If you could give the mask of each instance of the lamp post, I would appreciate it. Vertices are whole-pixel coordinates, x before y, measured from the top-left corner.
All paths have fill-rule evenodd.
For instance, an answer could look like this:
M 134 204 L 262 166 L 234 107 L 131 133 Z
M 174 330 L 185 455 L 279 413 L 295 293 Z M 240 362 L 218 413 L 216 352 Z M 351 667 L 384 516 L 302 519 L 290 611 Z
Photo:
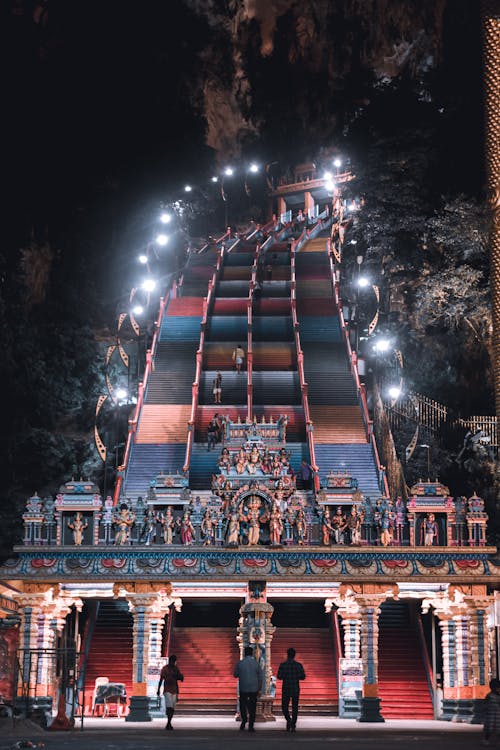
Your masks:
M 417 447 L 426 449 L 427 453 L 427 476 L 429 482 L 430 480 L 430 445 L 428 444 L 421 444 Z
M 221 195 L 224 202 L 224 213 L 225 229 L 227 229 L 229 221 L 228 199 L 228 195 L 224 189 L 225 178 L 230 177 L 234 174 L 234 170 L 229 166 L 224 169 L 223 175 L 221 181 Z

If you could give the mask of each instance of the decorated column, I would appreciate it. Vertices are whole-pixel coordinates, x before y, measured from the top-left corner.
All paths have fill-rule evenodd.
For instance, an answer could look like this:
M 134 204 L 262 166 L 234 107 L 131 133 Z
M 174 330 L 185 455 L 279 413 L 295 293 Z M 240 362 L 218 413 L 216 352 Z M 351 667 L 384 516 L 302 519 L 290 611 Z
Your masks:
M 62 633 L 69 613 L 73 605 L 80 611 L 83 605 L 81 600 L 59 592 L 59 587 L 42 584 L 26 584 L 23 593 L 14 593 L 13 597 L 19 604 L 21 621 L 20 628 L 20 681 L 18 685 L 18 699 L 27 697 L 30 705 L 36 697 L 37 704 L 45 703 L 50 707 L 55 696 L 54 691 L 56 683 L 56 662 L 55 653 L 57 635 Z
M 266 591 L 265 582 L 250 582 L 248 588 L 247 601 L 240 609 L 240 615 L 237 639 L 240 650 L 240 658 L 243 658 L 245 647 L 249 646 L 253 647 L 255 657 L 259 663 L 264 675 L 262 690 L 257 703 L 256 722 L 275 721 L 272 711 L 272 707 L 275 695 L 275 684 L 272 677 L 271 656 L 271 643 L 275 628 L 270 621 L 274 610 L 273 606 L 266 601 Z
M 339 588 L 339 595 L 325 601 L 325 608 L 328 614 L 336 607 L 336 613 L 340 617 L 343 631 L 343 656 L 339 660 L 338 676 L 339 680 L 339 716 L 346 718 L 359 718 L 359 697 L 362 692 L 363 680 L 363 664 L 361 656 L 361 628 L 360 607 L 355 598 L 353 589 L 343 583 Z
M 363 662 L 363 685 L 362 692 L 360 722 L 383 722 L 384 720 L 380 712 L 380 699 L 378 695 L 378 635 L 379 631 L 378 622 L 380 611 L 380 605 L 387 596 L 383 594 L 368 594 L 357 595 L 356 600 L 360 608 L 361 630 L 361 650 Z
M 458 588 L 450 585 L 446 592 L 442 592 L 434 598 L 423 600 L 422 609 L 424 613 L 432 607 L 439 622 L 443 663 L 443 719 L 475 722 L 479 720 L 478 716 L 479 704 L 488 691 L 491 668 L 487 623 L 487 608 L 490 601 L 485 597 L 473 597 L 467 587 Z
M 472 680 L 472 694 L 473 708 L 472 723 L 481 723 L 481 707 L 482 701 L 489 690 L 489 682 L 492 676 L 489 639 L 488 617 L 491 601 L 485 595 L 483 598 L 474 599 L 471 603 L 469 620 L 470 628 L 470 649 Z
M 133 678 L 132 693 L 129 703 L 129 713 L 125 720 L 130 722 L 151 721 L 150 703 L 156 699 L 156 694 L 162 663 L 161 647 L 164 619 L 169 613 L 172 604 L 178 612 L 182 605 L 181 600 L 172 596 L 172 587 L 169 582 L 160 588 L 155 584 L 146 582 L 131 584 L 118 590 L 118 596 L 127 598 L 133 618 Z

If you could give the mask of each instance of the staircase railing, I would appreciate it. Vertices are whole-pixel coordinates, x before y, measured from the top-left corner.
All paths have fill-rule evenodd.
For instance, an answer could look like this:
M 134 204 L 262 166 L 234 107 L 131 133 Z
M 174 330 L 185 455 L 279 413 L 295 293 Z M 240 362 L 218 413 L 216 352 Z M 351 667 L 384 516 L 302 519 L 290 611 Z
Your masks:
M 80 653 L 79 660 L 79 674 L 77 684 L 77 691 L 82 693 L 82 700 L 81 702 L 82 710 L 84 710 L 85 691 L 85 683 L 86 671 L 92 640 L 92 638 L 100 607 L 100 602 L 89 600 L 87 604 L 89 615 L 86 622 L 82 640 L 83 648 Z
M 360 408 L 365 428 L 365 433 L 368 441 L 371 445 L 373 454 L 378 472 L 379 484 L 379 488 L 385 495 L 389 496 L 389 488 L 385 471 L 381 463 L 377 447 L 373 429 L 373 423 L 369 415 L 365 385 L 361 383 L 357 363 L 357 354 L 352 349 L 340 299 L 337 278 L 335 271 L 334 256 L 332 245 L 333 241 L 331 237 L 328 242 L 328 258 L 331 282 L 340 325 L 343 338 L 346 346 L 352 374 L 354 379 Z
M 479 429 L 483 434 L 482 439 L 486 441 L 491 448 L 497 451 L 499 446 L 498 439 L 498 421 L 496 416 L 490 415 L 476 415 L 462 418 L 455 415 L 449 407 L 422 394 L 413 391 L 409 391 L 394 402 L 390 401 L 384 401 L 384 406 L 390 417 L 392 427 L 398 427 L 403 420 L 409 420 L 425 428 L 440 440 L 446 441 L 446 437 L 452 436 L 456 438 L 464 430 L 475 432 Z
M 250 423 L 253 418 L 253 311 L 252 309 L 253 305 L 254 293 L 257 277 L 257 269 L 260 253 L 260 245 L 257 245 L 255 251 L 247 302 L 247 419 Z
M 296 297 L 295 252 L 291 252 L 291 286 L 290 301 L 292 321 L 297 355 L 297 366 L 299 378 L 306 429 L 306 439 L 308 444 L 310 457 L 310 462 L 314 472 L 314 487 L 317 492 L 320 489 L 319 468 L 316 463 L 313 430 L 313 424 L 310 415 L 308 396 L 308 385 L 305 378 L 304 367 L 304 356 L 302 351 L 299 331 L 300 325 L 297 318 Z
M 166 627 L 164 635 L 162 654 L 163 657 L 168 657 L 171 652 L 171 648 L 174 630 L 175 618 L 176 611 L 174 605 L 170 605 L 169 611 L 168 615 L 166 619 Z
M 117 505 L 119 501 L 122 486 L 129 460 L 132 446 L 135 440 L 140 414 L 143 405 L 148 383 L 153 367 L 153 362 L 159 339 L 161 324 L 165 311 L 168 307 L 170 300 L 176 296 L 176 285 L 175 282 L 168 291 L 166 296 L 160 299 L 159 311 L 155 324 L 155 329 L 150 349 L 147 350 L 145 367 L 143 377 L 138 386 L 137 402 L 132 416 L 128 421 L 128 432 L 122 464 L 117 470 L 117 476 L 113 496 L 113 504 Z
M 197 412 L 199 400 L 199 390 L 201 377 L 207 319 L 213 307 L 216 286 L 219 278 L 225 255 L 226 249 L 223 244 L 217 255 L 216 267 L 208 284 L 207 296 L 203 299 L 203 310 L 200 334 L 199 345 L 196 354 L 196 364 L 195 377 L 192 387 L 192 393 L 191 410 L 187 428 L 187 433 L 186 450 L 183 471 L 188 473 L 189 469 L 194 440 Z M 240 241 L 237 239 L 232 247 Z
M 429 655 L 420 613 L 412 610 L 411 614 L 414 621 L 424 663 L 424 667 L 429 688 L 432 698 L 433 708 L 435 705 L 435 690 L 436 680 Z

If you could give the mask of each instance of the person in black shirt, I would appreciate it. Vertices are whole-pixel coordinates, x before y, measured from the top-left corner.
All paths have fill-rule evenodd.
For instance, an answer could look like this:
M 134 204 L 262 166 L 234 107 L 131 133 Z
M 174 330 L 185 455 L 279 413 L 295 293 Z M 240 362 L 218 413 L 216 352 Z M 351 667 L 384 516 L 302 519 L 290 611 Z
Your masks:
M 278 668 L 277 679 L 282 680 L 282 711 L 287 723 L 287 731 L 295 732 L 297 720 L 300 689 L 300 681 L 304 680 L 306 677 L 303 665 L 294 659 L 296 652 L 294 648 L 287 649 L 287 660 L 281 663 Z M 292 701 L 292 715 L 290 716 L 289 710 L 290 700 Z

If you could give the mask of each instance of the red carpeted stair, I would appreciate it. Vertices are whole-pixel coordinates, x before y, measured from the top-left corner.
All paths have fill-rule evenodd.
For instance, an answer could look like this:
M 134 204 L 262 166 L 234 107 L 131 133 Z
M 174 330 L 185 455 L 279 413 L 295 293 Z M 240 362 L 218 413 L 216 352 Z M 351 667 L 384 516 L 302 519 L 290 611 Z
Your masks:
M 383 604 L 379 624 L 379 696 L 381 700 L 381 713 L 385 719 L 433 720 L 434 716 L 431 696 L 427 679 L 420 642 L 414 626 L 409 619 L 407 603 L 395 603 Z
M 326 712 L 338 715 L 338 691 L 334 658 L 334 651 L 330 631 L 326 628 L 277 628 L 274 634 L 272 644 L 272 655 L 273 675 L 277 674 L 279 664 L 286 659 L 286 653 L 289 646 L 296 649 L 296 660 L 303 664 L 307 679 L 301 683 L 300 704 L 300 710 L 313 713 Z M 279 713 L 278 708 L 281 701 L 281 681 L 277 681 L 277 688 L 275 706 L 275 713 Z
M 179 628 L 175 627 L 170 652 L 177 654 L 177 663 L 184 676 L 184 681 L 180 686 L 179 710 L 199 710 L 207 709 L 207 712 L 224 709 L 232 711 L 236 710 L 237 694 L 237 681 L 233 676 L 234 668 L 239 659 L 239 649 L 236 640 L 236 628 L 204 627 L 193 627 Z
M 109 677 L 109 682 L 125 684 L 128 698 L 132 693 L 132 661 L 133 645 L 132 630 L 133 624 L 131 615 L 128 611 L 126 602 L 120 601 L 101 601 L 93 633 L 85 673 L 85 714 L 91 715 L 92 699 L 96 677 Z M 102 707 L 98 707 L 95 713 L 102 712 Z

